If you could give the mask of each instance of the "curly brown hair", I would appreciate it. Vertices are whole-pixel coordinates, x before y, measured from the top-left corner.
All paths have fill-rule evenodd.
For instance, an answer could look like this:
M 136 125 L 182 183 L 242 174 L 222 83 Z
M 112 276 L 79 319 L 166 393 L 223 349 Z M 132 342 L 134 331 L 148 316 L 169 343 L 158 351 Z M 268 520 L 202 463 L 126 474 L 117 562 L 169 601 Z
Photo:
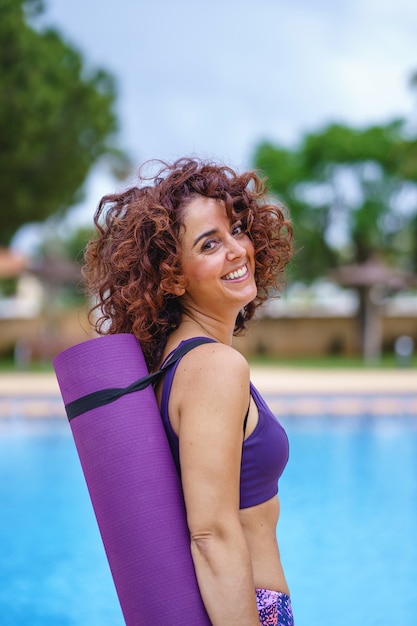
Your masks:
M 187 286 L 180 262 L 180 241 L 184 207 L 198 195 L 223 201 L 230 222 L 240 219 L 253 243 L 255 252 L 255 277 L 258 296 L 237 315 L 235 334 L 243 330 L 259 305 L 263 303 L 271 293 L 279 292 L 282 285 L 283 271 L 290 259 L 292 251 L 292 227 L 283 207 L 269 203 L 266 198 L 267 189 L 264 183 L 254 171 L 238 174 L 230 167 L 192 158 L 181 158 L 170 165 L 158 160 L 159 169 L 156 175 L 146 176 L 139 171 L 139 184 L 119 194 L 110 194 L 103 197 L 93 218 L 98 235 L 88 243 L 85 253 L 84 278 L 88 290 L 97 300 L 90 313 L 99 311 L 99 317 L 93 323 L 98 334 L 133 333 L 140 341 L 149 369 L 153 370 L 158 364 L 169 334 L 179 325 L 181 314 L 181 298 L 174 295 L 175 288 Z

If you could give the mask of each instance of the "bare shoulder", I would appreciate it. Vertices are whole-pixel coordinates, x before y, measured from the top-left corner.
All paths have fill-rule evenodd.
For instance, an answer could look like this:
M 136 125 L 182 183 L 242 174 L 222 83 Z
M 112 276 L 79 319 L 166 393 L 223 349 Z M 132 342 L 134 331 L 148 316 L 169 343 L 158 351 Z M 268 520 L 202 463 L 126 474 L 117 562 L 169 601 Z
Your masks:
M 232 402 L 242 403 L 247 406 L 249 394 L 249 385 L 250 377 L 249 366 L 243 355 L 230 346 L 219 343 L 207 343 L 197 347 L 185 355 L 179 364 L 176 375 L 176 389 L 179 395 L 179 401 L 201 402 L 206 398 L 210 398 L 211 403 L 218 401 L 226 405 Z
M 237 377 L 249 378 L 249 366 L 247 361 L 242 354 L 232 347 L 221 343 L 206 343 L 195 348 L 185 355 L 181 361 L 180 365 L 180 369 L 194 376 L 224 377 L 227 373 Z

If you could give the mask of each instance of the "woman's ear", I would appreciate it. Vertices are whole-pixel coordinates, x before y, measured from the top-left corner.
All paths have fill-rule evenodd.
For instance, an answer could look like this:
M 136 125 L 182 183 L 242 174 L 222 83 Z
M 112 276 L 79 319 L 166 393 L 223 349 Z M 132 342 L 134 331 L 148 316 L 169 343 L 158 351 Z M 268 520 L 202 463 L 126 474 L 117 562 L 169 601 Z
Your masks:
M 183 296 L 186 290 L 185 287 L 182 286 L 178 284 L 173 286 L 172 291 L 173 295 L 179 297 Z
M 187 282 L 182 276 L 178 276 L 173 279 L 171 279 L 165 283 L 164 288 L 171 294 L 177 297 L 181 297 L 185 294 L 187 286 Z
M 177 275 L 173 277 L 169 276 L 161 281 L 161 287 L 166 294 L 170 294 L 176 297 L 180 297 L 184 295 L 186 291 L 187 287 L 187 280 L 178 272 Z

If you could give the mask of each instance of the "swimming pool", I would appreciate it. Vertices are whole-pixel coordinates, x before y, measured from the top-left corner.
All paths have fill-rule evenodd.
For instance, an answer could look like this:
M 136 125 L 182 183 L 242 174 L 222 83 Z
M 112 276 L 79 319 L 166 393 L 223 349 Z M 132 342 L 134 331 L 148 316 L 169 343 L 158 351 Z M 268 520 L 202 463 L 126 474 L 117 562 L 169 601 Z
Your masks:
M 283 561 L 293 598 L 296 626 L 351 626 L 356 623 L 371 626 L 412 626 L 417 623 L 417 418 L 383 417 L 375 418 L 342 417 L 322 419 L 311 417 L 281 419 L 290 437 L 291 452 L 290 461 L 280 484 L 282 510 L 278 533 Z M 68 425 L 64 420 L 15 420 L 0 421 L 0 623 L 4 626 L 123 626 L 123 621 Z

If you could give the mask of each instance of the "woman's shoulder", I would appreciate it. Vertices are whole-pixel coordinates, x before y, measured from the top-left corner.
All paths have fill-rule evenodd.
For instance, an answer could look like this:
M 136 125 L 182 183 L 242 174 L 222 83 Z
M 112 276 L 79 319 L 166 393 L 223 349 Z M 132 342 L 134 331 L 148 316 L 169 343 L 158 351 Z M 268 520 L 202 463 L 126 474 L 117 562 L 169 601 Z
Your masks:
M 213 367 L 220 371 L 226 368 L 233 367 L 237 368 L 241 371 L 249 371 L 249 366 L 247 361 L 243 355 L 232 346 L 215 341 L 208 341 L 197 346 L 190 350 L 181 360 L 189 367 L 198 368 L 202 366 L 209 367 Z
M 239 427 L 241 417 L 246 411 L 249 399 L 250 387 L 249 365 L 244 356 L 234 348 L 226 344 L 210 342 L 202 344 L 188 352 L 181 360 L 178 365 L 175 376 L 172 398 L 174 402 L 173 408 L 177 409 L 178 413 L 184 415 L 190 407 L 194 412 L 197 405 L 203 411 L 205 406 L 209 411 L 214 411 L 219 414 L 226 412 L 229 416 L 235 413 L 237 427 Z
M 188 388 L 192 385 L 201 391 L 216 388 L 227 388 L 232 396 L 244 388 L 249 388 L 250 375 L 248 362 L 242 354 L 231 346 L 218 342 L 211 342 L 199 345 L 188 352 L 181 360 L 178 366 L 176 376 L 177 380 L 185 382 Z

